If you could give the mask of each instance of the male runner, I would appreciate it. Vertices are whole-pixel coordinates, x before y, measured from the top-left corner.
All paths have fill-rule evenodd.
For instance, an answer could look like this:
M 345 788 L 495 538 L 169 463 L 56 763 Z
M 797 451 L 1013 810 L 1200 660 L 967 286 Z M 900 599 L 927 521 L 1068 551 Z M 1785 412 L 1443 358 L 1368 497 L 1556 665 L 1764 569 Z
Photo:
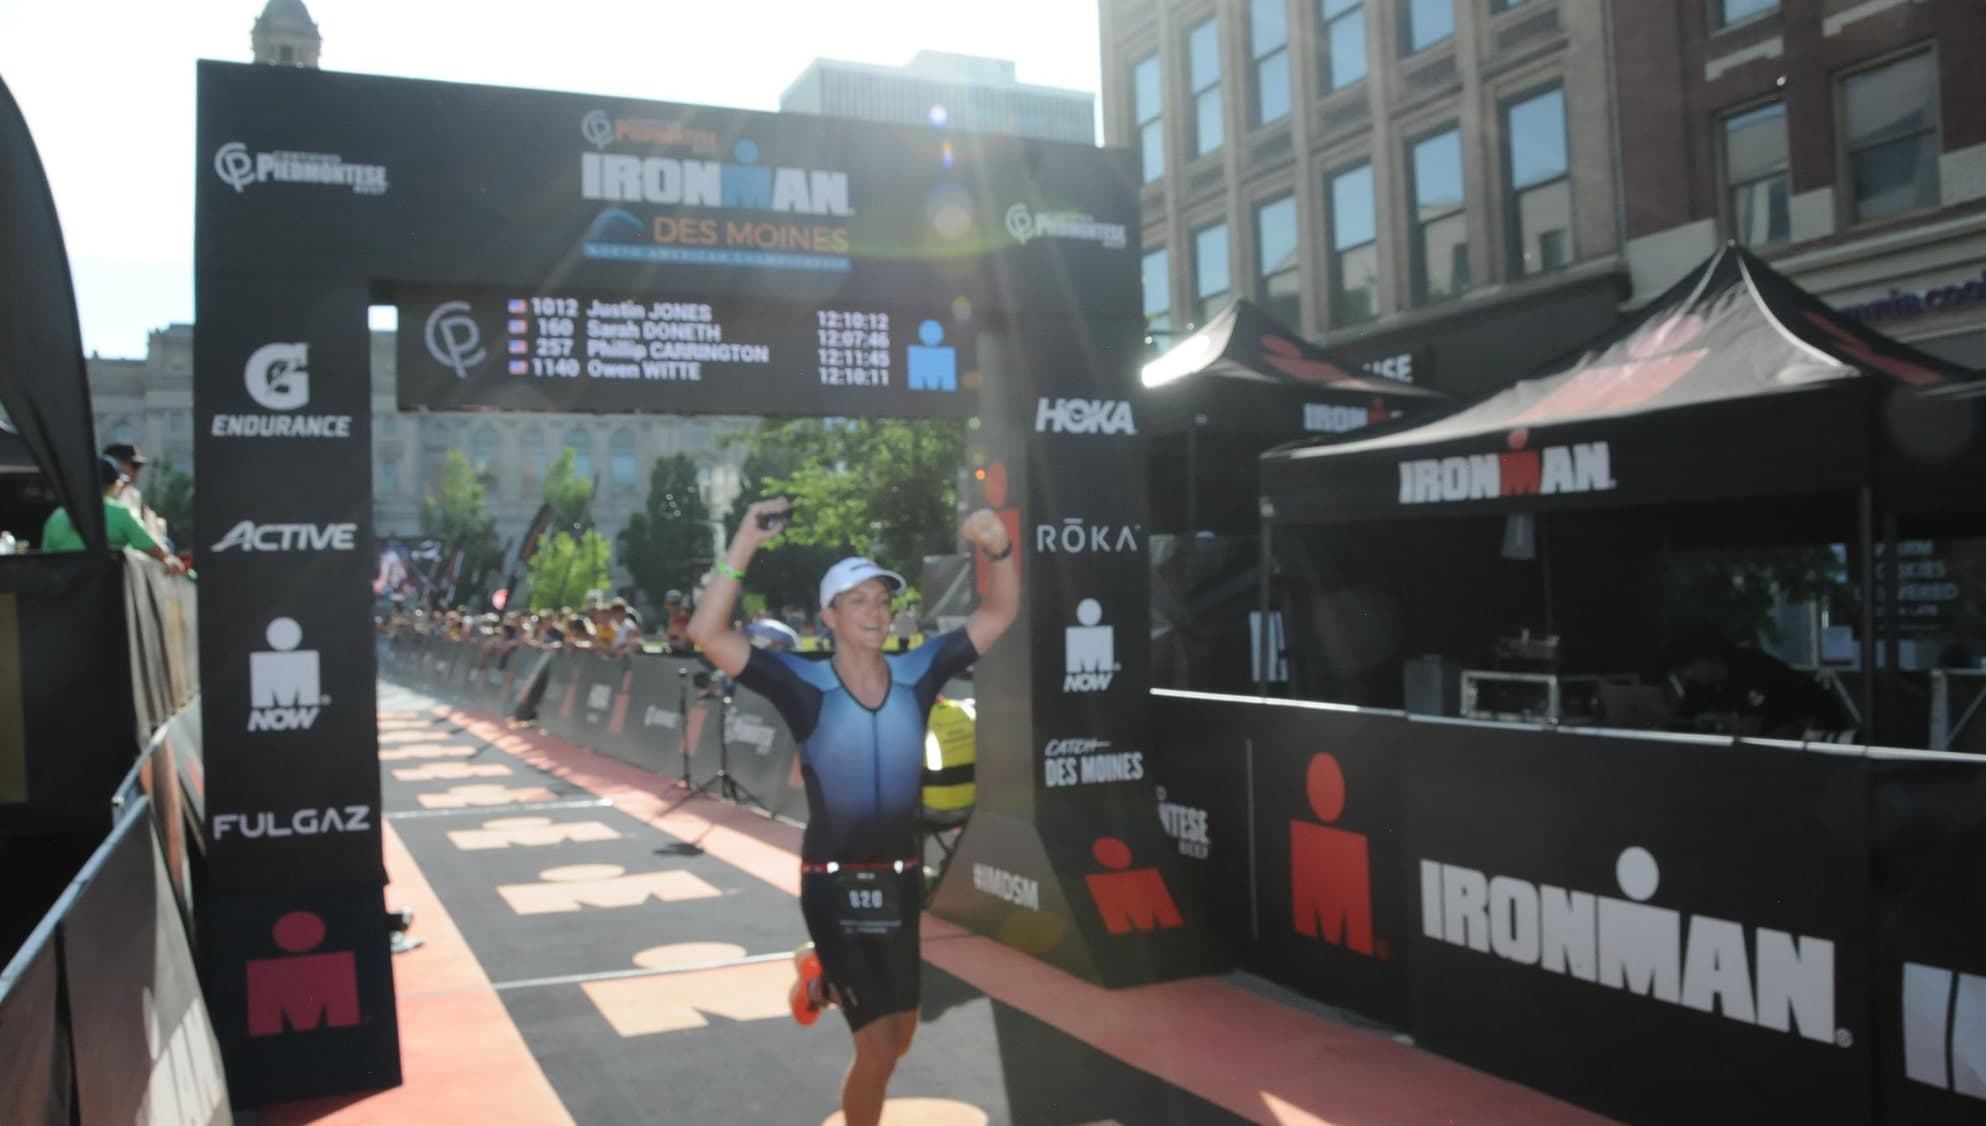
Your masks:
M 1019 608 L 1019 576 L 1006 530 L 992 510 L 980 510 L 966 520 L 960 535 L 995 560 L 980 607 L 960 630 L 937 636 L 907 654 L 883 654 L 891 626 L 890 597 L 905 586 L 902 577 L 862 558 L 843 559 L 827 571 L 818 590 L 822 616 L 837 640 L 831 661 L 809 661 L 791 653 L 756 648 L 729 622 L 745 569 L 762 543 L 782 531 L 792 512 L 784 497 L 752 504 L 698 606 L 688 632 L 715 666 L 775 703 L 799 747 L 810 816 L 802 842 L 802 908 L 826 991 L 801 993 L 795 1014 L 809 1021 L 825 999 L 839 1004 L 854 1035 L 855 1056 L 841 1091 L 846 1126 L 872 1126 L 880 1120 L 887 1082 L 916 1031 L 920 995 L 919 909 L 923 875 L 911 825 L 920 800 L 927 717 L 944 683 L 971 665 L 1013 624 Z

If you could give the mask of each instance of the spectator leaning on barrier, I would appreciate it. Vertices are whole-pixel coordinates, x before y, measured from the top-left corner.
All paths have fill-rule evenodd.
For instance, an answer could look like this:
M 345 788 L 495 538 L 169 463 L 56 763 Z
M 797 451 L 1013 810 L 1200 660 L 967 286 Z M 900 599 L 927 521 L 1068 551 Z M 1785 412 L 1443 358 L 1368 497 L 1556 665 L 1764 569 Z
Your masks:
M 124 479 L 121 468 L 109 458 L 98 461 L 98 471 L 110 548 L 116 549 L 131 548 L 159 560 L 170 574 L 182 571 L 181 562 L 154 539 L 118 498 Z M 73 552 L 85 550 L 86 546 L 66 509 L 58 508 L 45 521 L 40 546 L 43 552 Z
M 688 653 L 694 648 L 688 633 L 690 616 L 685 596 L 679 591 L 671 590 L 665 594 L 663 616 L 666 623 L 666 641 L 671 652 Z
M 171 544 L 164 519 L 145 505 L 139 485 L 141 475 L 147 462 L 139 450 L 129 443 L 115 443 L 103 449 L 103 456 L 116 463 L 127 481 L 118 499 L 139 521 L 151 536 L 170 548 Z

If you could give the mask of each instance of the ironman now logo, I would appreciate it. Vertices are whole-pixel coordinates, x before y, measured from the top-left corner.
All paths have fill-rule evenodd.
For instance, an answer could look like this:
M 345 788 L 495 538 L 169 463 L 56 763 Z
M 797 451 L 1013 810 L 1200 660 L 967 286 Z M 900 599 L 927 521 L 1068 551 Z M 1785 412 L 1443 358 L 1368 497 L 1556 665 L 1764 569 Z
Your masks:
M 303 632 L 296 620 L 284 617 L 272 620 L 264 634 L 270 650 L 251 653 L 249 672 L 251 707 L 247 725 L 248 732 L 309 730 L 330 698 L 321 693 L 319 653 L 299 649 Z

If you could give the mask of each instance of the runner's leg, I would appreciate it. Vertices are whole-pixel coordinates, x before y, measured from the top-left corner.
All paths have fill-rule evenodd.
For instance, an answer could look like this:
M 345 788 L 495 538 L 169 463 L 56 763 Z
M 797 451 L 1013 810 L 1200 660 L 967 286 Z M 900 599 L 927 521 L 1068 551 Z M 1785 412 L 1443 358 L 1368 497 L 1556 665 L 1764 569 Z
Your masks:
M 842 1104 L 845 1126 L 875 1126 L 879 1123 L 888 1082 L 903 1048 L 898 1042 L 898 1013 L 869 1022 L 853 1034 L 855 1055 L 844 1083 Z

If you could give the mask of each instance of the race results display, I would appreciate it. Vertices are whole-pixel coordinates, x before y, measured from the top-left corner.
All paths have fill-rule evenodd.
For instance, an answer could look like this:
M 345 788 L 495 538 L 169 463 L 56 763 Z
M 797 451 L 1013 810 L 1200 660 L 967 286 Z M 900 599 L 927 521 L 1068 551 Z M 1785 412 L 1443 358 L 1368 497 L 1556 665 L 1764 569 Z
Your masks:
M 572 292 L 534 293 L 424 289 L 399 292 L 398 379 L 400 406 L 404 408 L 914 417 L 966 417 L 977 413 L 979 373 L 974 362 L 973 327 L 964 307 L 920 311 L 838 301 L 819 305 L 733 297 L 694 298 Z

